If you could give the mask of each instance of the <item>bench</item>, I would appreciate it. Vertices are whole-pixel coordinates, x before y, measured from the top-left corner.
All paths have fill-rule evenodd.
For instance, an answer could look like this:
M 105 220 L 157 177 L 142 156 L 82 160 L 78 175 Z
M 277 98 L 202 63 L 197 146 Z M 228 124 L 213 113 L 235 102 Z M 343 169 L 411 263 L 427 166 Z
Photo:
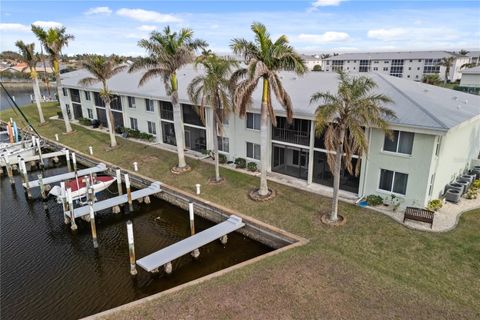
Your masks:
M 433 227 L 434 212 L 426 209 L 417 208 L 413 207 L 407 207 L 405 211 L 404 216 L 403 223 L 407 219 L 430 223 L 431 227 L 432 229 Z

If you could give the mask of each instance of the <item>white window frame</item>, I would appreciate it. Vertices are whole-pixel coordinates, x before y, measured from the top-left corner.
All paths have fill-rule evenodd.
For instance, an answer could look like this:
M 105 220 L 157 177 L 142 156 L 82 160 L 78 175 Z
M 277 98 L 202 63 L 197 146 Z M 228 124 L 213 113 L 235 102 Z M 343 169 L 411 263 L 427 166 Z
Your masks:
M 380 168 L 379 173 L 379 178 L 377 186 L 377 191 L 382 193 L 393 194 L 400 197 L 406 197 L 408 186 L 408 182 L 409 174 L 402 172 L 392 170 L 388 169 Z M 407 175 L 407 185 L 405 190 L 405 194 L 397 193 L 398 192 L 393 192 L 393 187 L 395 183 L 396 175 L 398 173 Z M 384 170 L 393 172 L 393 176 L 392 181 L 390 188 L 390 190 L 385 190 L 380 188 L 381 180 L 381 171 Z
M 138 130 L 136 131 L 140 130 L 138 128 L 138 119 L 136 118 L 130 117 L 130 128 L 133 130 Z M 135 122 L 135 126 L 133 125 Z
M 246 158 L 256 161 L 260 161 L 261 159 L 261 145 L 259 144 L 254 143 L 246 141 Z M 252 147 L 253 157 L 249 157 L 248 154 L 248 144 L 252 144 Z M 258 158 L 259 159 L 255 158 L 255 146 L 258 146 L 260 150 L 259 153 Z
M 154 113 L 155 111 L 155 105 L 154 100 L 150 99 L 145 99 L 146 105 L 145 103 L 146 108 L 146 112 Z M 152 104 L 152 110 L 149 110 L 150 105 L 149 104 L 150 101 Z
M 156 135 L 157 134 L 156 129 L 156 123 L 152 121 L 147 121 L 147 129 L 148 133 L 152 135 Z
M 247 112 L 246 118 L 245 119 L 245 123 L 246 129 L 250 130 L 259 131 L 260 131 L 261 125 L 261 114 L 257 113 Z M 253 118 L 252 123 L 253 121 L 253 128 L 249 128 L 248 125 L 248 116 L 251 114 Z M 258 129 L 255 128 L 255 118 L 257 118 L 258 116 Z
M 219 152 L 225 153 L 229 153 L 229 138 L 224 136 L 217 136 L 218 142 L 218 148 Z M 227 146 L 228 151 L 225 151 L 225 146 Z
M 91 99 L 91 96 L 90 91 L 84 91 L 85 95 L 85 99 L 88 101 L 92 100 Z
M 89 118 L 90 119 L 94 119 L 93 113 L 93 109 L 89 108 L 87 108 L 87 114 Z
M 135 97 L 129 96 L 127 96 L 127 101 L 128 107 L 132 109 L 136 108 L 136 101 Z M 134 102 L 130 103 L 131 99 Z
M 384 149 L 385 145 L 385 140 L 390 138 L 385 134 L 384 141 L 382 146 L 382 150 L 383 152 L 392 154 L 401 155 L 409 157 L 411 157 L 413 153 L 413 146 L 415 139 L 415 134 L 414 132 L 410 132 L 398 130 L 393 130 L 393 132 L 398 131 L 398 139 L 397 139 L 395 151 L 386 150 Z M 404 133 L 404 132 L 413 134 L 412 145 L 412 149 L 411 153 L 407 153 L 399 152 L 399 147 L 401 138 L 401 134 Z

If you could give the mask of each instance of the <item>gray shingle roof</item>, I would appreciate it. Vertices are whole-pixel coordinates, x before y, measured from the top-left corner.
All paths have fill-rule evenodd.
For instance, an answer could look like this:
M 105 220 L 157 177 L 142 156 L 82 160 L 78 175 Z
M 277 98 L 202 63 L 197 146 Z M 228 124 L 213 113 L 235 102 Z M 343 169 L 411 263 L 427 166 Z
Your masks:
M 346 53 L 335 56 L 330 57 L 325 60 L 373 60 L 377 59 L 379 60 L 402 59 L 440 59 L 444 57 L 448 57 L 453 56 L 458 57 L 459 55 L 451 52 L 445 51 L 407 51 L 405 52 L 376 52 L 354 53 Z
M 480 66 L 475 66 L 477 67 L 474 67 L 462 70 L 461 73 L 464 74 L 480 74 Z
M 480 115 L 480 96 L 470 94 L 408 80 L 375 73 L 362 74 L 369 75 L 378 85 L 377 92 L 388 96 L 395 102 L 387 106 L 397 113 L 397 119 L 391 120 L 392 124 L 443 131 L 453 127 L 472 118 Z M 329 72 L 310 72 L 300 77 L 290 72 L 282 72 L 280 75 L 285 88 L 292 98 L 295 115 L 301 117 L 313 117 L 315 110 L 315 106 L 310 104 L 310 96 L 317 91 L 328 91 L 336 94 L 338 83 L 338 74 Z M 118 94 L 135 96 L 161 100 L 170 100 L 165 91 L 163 83 L 159 78 L 149 81 L 143 87 L 138 87 L 138 82 L 143 72 L 137 72 L 130 74 L 125 71 L 112 78 L 108 84 L 111 91 Z M 189 103 L 186 87 L 198 72 L 189 66 L 180 70 L 177 75 L 179 83 L 179 98 L 181 103 Z M 89 74 L 84 69 L 62 74 L 63 86 L 85 89 L 78 85 L 78 81 Z M 259 86 L 254 93 L 254 100 L 251 109 L 259 112 L 261 97 L 261 86 Z M 278 113 L 282 114 L 282 108 L 275 99 L 273 104 Z M 98 91 L 101 87 L 97 83 L 89 88 Z M 355 76 L 359 74 L 350 73 Z

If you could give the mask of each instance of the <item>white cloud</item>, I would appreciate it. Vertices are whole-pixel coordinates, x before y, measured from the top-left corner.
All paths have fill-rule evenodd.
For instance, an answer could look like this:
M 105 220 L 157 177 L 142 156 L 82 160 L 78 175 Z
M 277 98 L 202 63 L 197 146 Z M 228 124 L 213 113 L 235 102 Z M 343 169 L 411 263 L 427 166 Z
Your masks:
M 132 19 L 144 22 L 169 23 L 167 22 L 181 22 L 181 19 L 177 17 L 172 15 L 159 13 L 159 12 L 140 9 L 133 9 L 123 8 L 116 11 L 116 14 L 121 16 L 128 17 Z
M 318 7 L 327 6 L 338 6 L 343 0 L 316 0 L 316 1 L 312 3 L 312 6 L 316 8 Z
M 145 31 L 150 32 L 155 30 L 159 28 L 158 27 L 153 25 L 142 25 L 138 27 L 137 26 L 137 30 L 141 31 Z
M 109 7 L 104 6 L 102 7 L 96 7 L 88 9 L 85 13 L 85 15 L 109 15 L 113 12 L 112 11 Z
M 28 26 L 22 24 L 16 23 L 0 23 L 0 31 L 4 31 L 23 32 L 29 32 L 31 28 Z
M 63 25 L 61 23 L 53 21 L 36 21 L 32 23 L 33 25 L 38 26 L 40 27 L 49 29 L 50 28 L 61 28 Z
M 338 42 L 349 40 L 350 37 L 349 37 L 348 33 L 342 32 L 329 31 L 322 34 L 303 34 L 298 35 L 298 39 L 305 42 L 317 43 L 319 44 L 323 43 Z
M 388 29 L 377 29 L 369 30 L 367 34 L 368 37 L 374 39 L 380 40 L 387 41 L 395 40 L 403 38 L 404 36 L 408 34 L 408 30 L 404 28 L 392 28 Z

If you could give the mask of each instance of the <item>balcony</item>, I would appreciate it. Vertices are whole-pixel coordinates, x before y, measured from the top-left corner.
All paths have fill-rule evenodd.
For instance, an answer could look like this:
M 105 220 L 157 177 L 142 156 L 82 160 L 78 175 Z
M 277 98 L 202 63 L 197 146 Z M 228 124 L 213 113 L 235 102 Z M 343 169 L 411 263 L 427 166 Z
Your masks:
M 309 144 L 310 137 L 309 132 L 289 129 L 274 127 L 273 129 L 272 136 L 272 140 L 274 140 L 286 142 L 294 144 L 303 145 L 308 146 Z
M 171 110 L 160 108 L 160 113 L 161 119 L 165 120 L 169 120 L 173 121 L 174 120 L 173 115 L 173 110 Z

